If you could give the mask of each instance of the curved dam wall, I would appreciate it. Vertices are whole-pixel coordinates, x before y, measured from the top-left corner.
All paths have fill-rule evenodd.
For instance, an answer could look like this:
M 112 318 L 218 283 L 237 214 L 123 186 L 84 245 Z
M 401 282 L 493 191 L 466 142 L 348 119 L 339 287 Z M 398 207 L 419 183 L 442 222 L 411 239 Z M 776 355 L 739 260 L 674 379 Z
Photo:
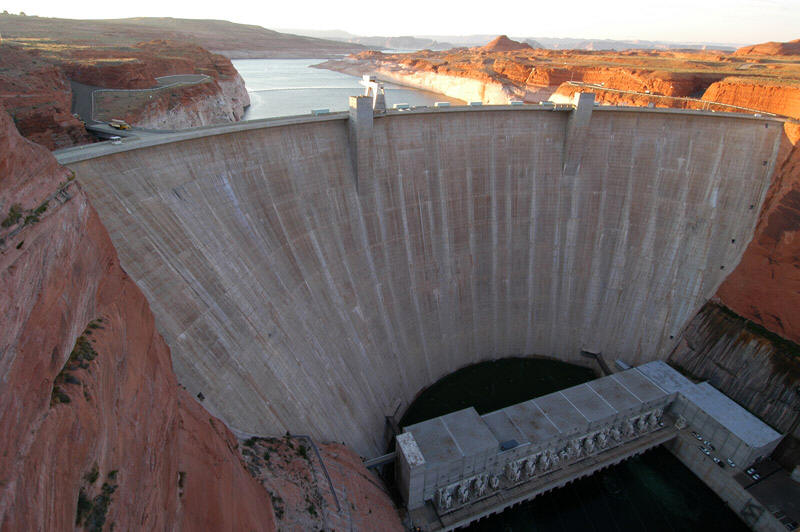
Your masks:
M 567 138 L 570 112 L 475 109 L 387 115 L 375 118 L 370 153 L 373 175 L 359 175 L 357 188 L 346 119 L 332 118 L 237 131 L 234 126 L 207 136 L 116 152 L 98 146 L 97 157 L 70 163 L 109 230 L 125 268 L 146 294 L 171 353 L 179 381 L 233 428 L 252 433 L 308 433 L 318 438 L 345 441 L 364 456 L 382 451 L 384 416 L 444 375 L 478 361 L 519 354 L 538 354 L 581 363 L 580 350 L 602 351 L 608 359 L 621 357 L 633 365 L 668 356 L 679 340 L 682 328 L 736 265 L 751 237 L 770 178 L 780 124 L 762 119 L 657 111 L 595 110 L 579 144 Z M 578 153 L 580 163 L 565 174 L 565 159 Z

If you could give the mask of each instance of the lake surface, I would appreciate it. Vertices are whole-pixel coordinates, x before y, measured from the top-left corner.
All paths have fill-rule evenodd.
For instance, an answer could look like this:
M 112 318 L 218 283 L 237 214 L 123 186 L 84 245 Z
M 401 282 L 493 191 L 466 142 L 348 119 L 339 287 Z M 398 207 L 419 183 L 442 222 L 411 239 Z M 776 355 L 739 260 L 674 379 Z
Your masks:
M 324 59 L 244 59 L 231 61 L 243 78 L 251 100 L 251 107 L 245 112 L 244 120 L 303 114 L 308 114 L 313 109 L 326 108 L 333 112 L 348 110 L 348 96 L 363 94 L 364 89 L 359 83 L 359 78 L 323 69 L 311 68 L 311 65 L 322 63 Z M 408 88 L 386 83 L 385 88 L 387 106 L 391 107 L 394 103 L 407 103 L 413 106 L 432 105 L 438 101 L 447 101 L 456 104 L 464 104 L 459 100 L 431 92 Z
M 500 532 L 645 531 L 672 532 L 693 530 L 729 532 L 749 530 L 722 500 L 666 449 L 660 447 L 619 464 L 474 524 L 465 530 L 476 532 Z M 482 414 L 598 378 L 592 370 L 552 359 L 525 357 L 503 359 L 469 366 L 450 374 L 423 391 L 409 407 L 399 425 L 404 426 L 471 406 Z

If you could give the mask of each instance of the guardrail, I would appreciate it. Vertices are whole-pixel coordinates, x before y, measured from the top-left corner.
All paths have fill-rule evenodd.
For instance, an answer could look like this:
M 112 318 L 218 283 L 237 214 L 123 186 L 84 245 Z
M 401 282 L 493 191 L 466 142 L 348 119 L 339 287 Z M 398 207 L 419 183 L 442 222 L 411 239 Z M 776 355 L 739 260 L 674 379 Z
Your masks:
M 138 104 L 143 105 L 153 96 L 162 92 L 180 87 L 191 86 L 209 82 L 212 78 L 206 75 L 178 75 L 155 78 L 159 81 L 174 77 L 175 81 L 149 88 L 143 89 L 111 89 L 99 88 L 92 90 L 91 97 L 91 103 L 90 118 L 94 121 L 106 122 L 113 118 L 119 118 L 113 114 L 125 114 L 118 111 L 108 111 L 112 114 L 98 118 L 97 100 L 98 94 L 102 100 L 104 95 L 109 94 L 114 95 L 127 96 L 127 100 L 126 105 L 132 108 L 131 103 L 138 99 L 142 100 Z
M 670 96 L 652 93 L 611 88 L 602 85 L 583 82 L 567 81 L 565 84 L 595 91 L 609 92 L 619 94 L 629 94 L 649 98 L 669 100 L 690 103 L 695 103 L 701 107 L 696 110 L 707 111 L 713 111 L 712 107 L 718 107 L 727 110 L 732 110 L 735 112 L 743 112 L 753 114 L 760 114 L 767 117 L 784 118 L 795 123 L 796 119 L 792 117 L 769 112 L 762 110 L 698 98 Z

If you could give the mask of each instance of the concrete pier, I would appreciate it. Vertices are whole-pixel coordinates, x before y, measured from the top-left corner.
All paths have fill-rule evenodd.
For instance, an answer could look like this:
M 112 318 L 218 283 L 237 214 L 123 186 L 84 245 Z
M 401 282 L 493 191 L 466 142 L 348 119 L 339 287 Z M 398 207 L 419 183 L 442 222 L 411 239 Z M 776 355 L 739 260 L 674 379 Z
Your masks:
M 96 146 L 60 154 L 89 194 L 119 252 L 123 267 L 144 291 L 171 351 L 180 382 L 232 427 L 251 433 L 281 434 L 287 431 L 347 442 L 365 456 L 381 454 L 386 413 L 405 406 L 424 387 L 464 365 L 505 356 L 533 353 L 587 365 L 582 348 L 636 364 L 669 356 L 687 322 L 737 264 L 751 237 L 769 182 L 782 124 L 772 119 L 707 113 L 595 107 L 582 134 L 580 163 L 569 176 L 563 164 L 572 110 L 485 106 L 394 112 L 372 117 L 372 135 L 351 134 L 348 114 L 275 120 L 194 131 L 114 147 Z

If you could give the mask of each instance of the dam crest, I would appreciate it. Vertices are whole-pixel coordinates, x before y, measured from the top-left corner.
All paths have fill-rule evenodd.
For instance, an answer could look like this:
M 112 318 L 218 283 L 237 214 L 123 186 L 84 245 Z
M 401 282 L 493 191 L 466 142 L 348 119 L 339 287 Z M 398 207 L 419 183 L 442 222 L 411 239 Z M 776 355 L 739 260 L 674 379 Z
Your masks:
M 770 181 L 781 131 L 780 121 L 719 113 L 596 107 L 581 118 L 580 109 L 489 106 L 370 114 L 371 127 L 359 131 L 345 113 L 206 128 L 112 146 L 101 145 L 59 152 L 59 160 L 73 169 L 109 231 L 124 267 L 149 299 L 159 330 L 169 345 L 179 382 L 234 429 L 260 434 L 301 433 L 348 443 L 364 456 L 382 452 L 385 417 L 411 401 L 420 390 L 458 368 L 483 360 L 532 353 L 585 364 L 581 349 L 638 364 L 666 358 L 679 342 L 683 328 L 738 263 L 750 239 Z

